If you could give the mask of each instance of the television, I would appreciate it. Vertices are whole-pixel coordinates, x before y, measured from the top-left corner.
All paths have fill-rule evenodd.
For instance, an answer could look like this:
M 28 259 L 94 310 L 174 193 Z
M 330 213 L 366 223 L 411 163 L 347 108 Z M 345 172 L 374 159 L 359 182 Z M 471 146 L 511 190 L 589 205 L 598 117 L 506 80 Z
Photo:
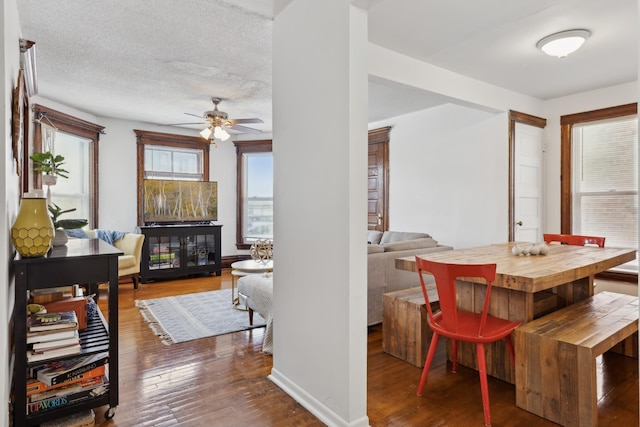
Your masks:
M 145 224 L 209 223 L 217 220 L 217 182 L 168 180 L 154 179 L 145 179 L 143 183 L 143 220 Z

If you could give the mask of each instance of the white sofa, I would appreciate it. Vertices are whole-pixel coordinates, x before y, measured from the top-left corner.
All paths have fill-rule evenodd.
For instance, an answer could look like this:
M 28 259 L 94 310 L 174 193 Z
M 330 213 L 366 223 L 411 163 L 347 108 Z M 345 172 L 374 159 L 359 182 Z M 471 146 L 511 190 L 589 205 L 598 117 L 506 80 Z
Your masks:
M 382 232 L 369 230 L 368 235 L 368 318 L 368 325 L 373 325 L 382 322 L 383 312 L 383 297 L 384 293 L 420 286 L 419 277 L 416 273 L 395 269 L 395 259 L 405 257 L 450 250 L 454 247 L 441 245 L 427 233 L 388 231 Z

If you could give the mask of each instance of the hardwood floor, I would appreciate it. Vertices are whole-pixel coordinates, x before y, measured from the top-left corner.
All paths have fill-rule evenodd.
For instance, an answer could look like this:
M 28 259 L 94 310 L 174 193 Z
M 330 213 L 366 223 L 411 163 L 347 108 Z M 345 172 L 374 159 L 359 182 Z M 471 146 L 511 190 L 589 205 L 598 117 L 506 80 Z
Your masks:
M 122 283 L 119 288 L 120 402 L 113 420 L 105 421 L 103 415 L 107 407 L 96 409 L 96 425 L 121 427 L 130 426 L 323 426 L 321 422 L 268 379 L 272 365 L 272 357 L 261 353 L 263 328 L 166 346 L 152 333 L 135 306 L 135 300 L 232 287 L 229 271 L 224 271 L 222 276 L 143 284 L 134 292 L 132 283 Z M 379 325 L 368 329 L 368 414 L 371 426 L 483 426 L 483 415 L 478 377 L 475 371 L 460 367 L 456 375 L 448 371 L 443 350 L 434 362 L 423 397 L 415 396 L 421 370 L 381 351 L 382 333 Z M 638 360 L 614 354 L 605 354 L 599 367 L 599 426 L 638 426 Z M 493 426 L 552 426 L 557 425 L 516 407 L 514 386 L 490 377 L 489 382 Z M 105 289 L 98 303 L 106 313 Z

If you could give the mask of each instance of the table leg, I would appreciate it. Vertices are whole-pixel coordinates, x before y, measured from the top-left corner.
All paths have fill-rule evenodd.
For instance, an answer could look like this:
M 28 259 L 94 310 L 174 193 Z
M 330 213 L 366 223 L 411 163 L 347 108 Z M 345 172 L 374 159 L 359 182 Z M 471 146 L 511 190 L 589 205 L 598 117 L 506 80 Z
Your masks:
M 240 302 L 239 295 L 236 290 L 237 278 L 240 277 L 245 276 L 250 273 L 243 272 L 239 270 L 232 270 L 232 292 L 231 296 L 232 300 L 232 305 L 235 309 L 243 311 L 247 311 L 247 308 L 240 306 Z

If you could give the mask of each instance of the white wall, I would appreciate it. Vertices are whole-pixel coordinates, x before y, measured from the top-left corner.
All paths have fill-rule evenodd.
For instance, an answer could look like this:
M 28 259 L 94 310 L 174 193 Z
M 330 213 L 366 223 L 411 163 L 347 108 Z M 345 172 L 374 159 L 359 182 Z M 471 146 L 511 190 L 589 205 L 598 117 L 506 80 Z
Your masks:
M 0 281 L 3 290 L 0 294 L 0 319 L 4 319 L 0 324 L 0 385 L 0 427 L 9 425 L 8 405 L 13 365 L 10 364 L 9 342 L 12 341 L 9 326 L 13 310 L 15 290 L 15 283 L 10 265 L 13 259 L 14 249 L 10 240 L 9 230 L 16 216 L 19 203 L 19 182 L 13 158 L 12 142 L 12 93 L 17 81 L 20 59 L 19 44 L 20 32 L 16 0 L 4 0 L 0 12 L 0 19 L 1 24 L 0 40 L 3 47 L 0 63 L 3 83 L 0 95 L 3 101 L 0 107 L 0 135 L 3 135 L 3 148 L 0 152 L 0 163 L 6 166 L 2 169 L 3 183 L 0 187 L 0 217 L 5 225 L 0 228 L 0 258 L 6 260 L 0 264 Z
M 441 106 L 402 116 L 387 121 L 370 124 L 369 129 L 391 125 L 389 149 L 389 229 L 400 231 L 418 231 L 430 233 L 440 243 L 460 248 L 482 245 L 508 240 L 508 115 L 504 113 L 492 113 L 451 104 Z
M 328 425 L 357 427 L 369 425 L 366 415 L 366 226 L 367 127 L 366 12 L 352 8 L 343 0 L 294 0 L 276 18 L 273 25 L 274 207 L 274 238 L 276 242 L 274 280 L 274 348 L 272 380 Z M 327 112 L 332 111 L 331 133 L 316 132 L 318 118 Z M 331 23 L 331 31 L 327 31 L 326 23 Z

